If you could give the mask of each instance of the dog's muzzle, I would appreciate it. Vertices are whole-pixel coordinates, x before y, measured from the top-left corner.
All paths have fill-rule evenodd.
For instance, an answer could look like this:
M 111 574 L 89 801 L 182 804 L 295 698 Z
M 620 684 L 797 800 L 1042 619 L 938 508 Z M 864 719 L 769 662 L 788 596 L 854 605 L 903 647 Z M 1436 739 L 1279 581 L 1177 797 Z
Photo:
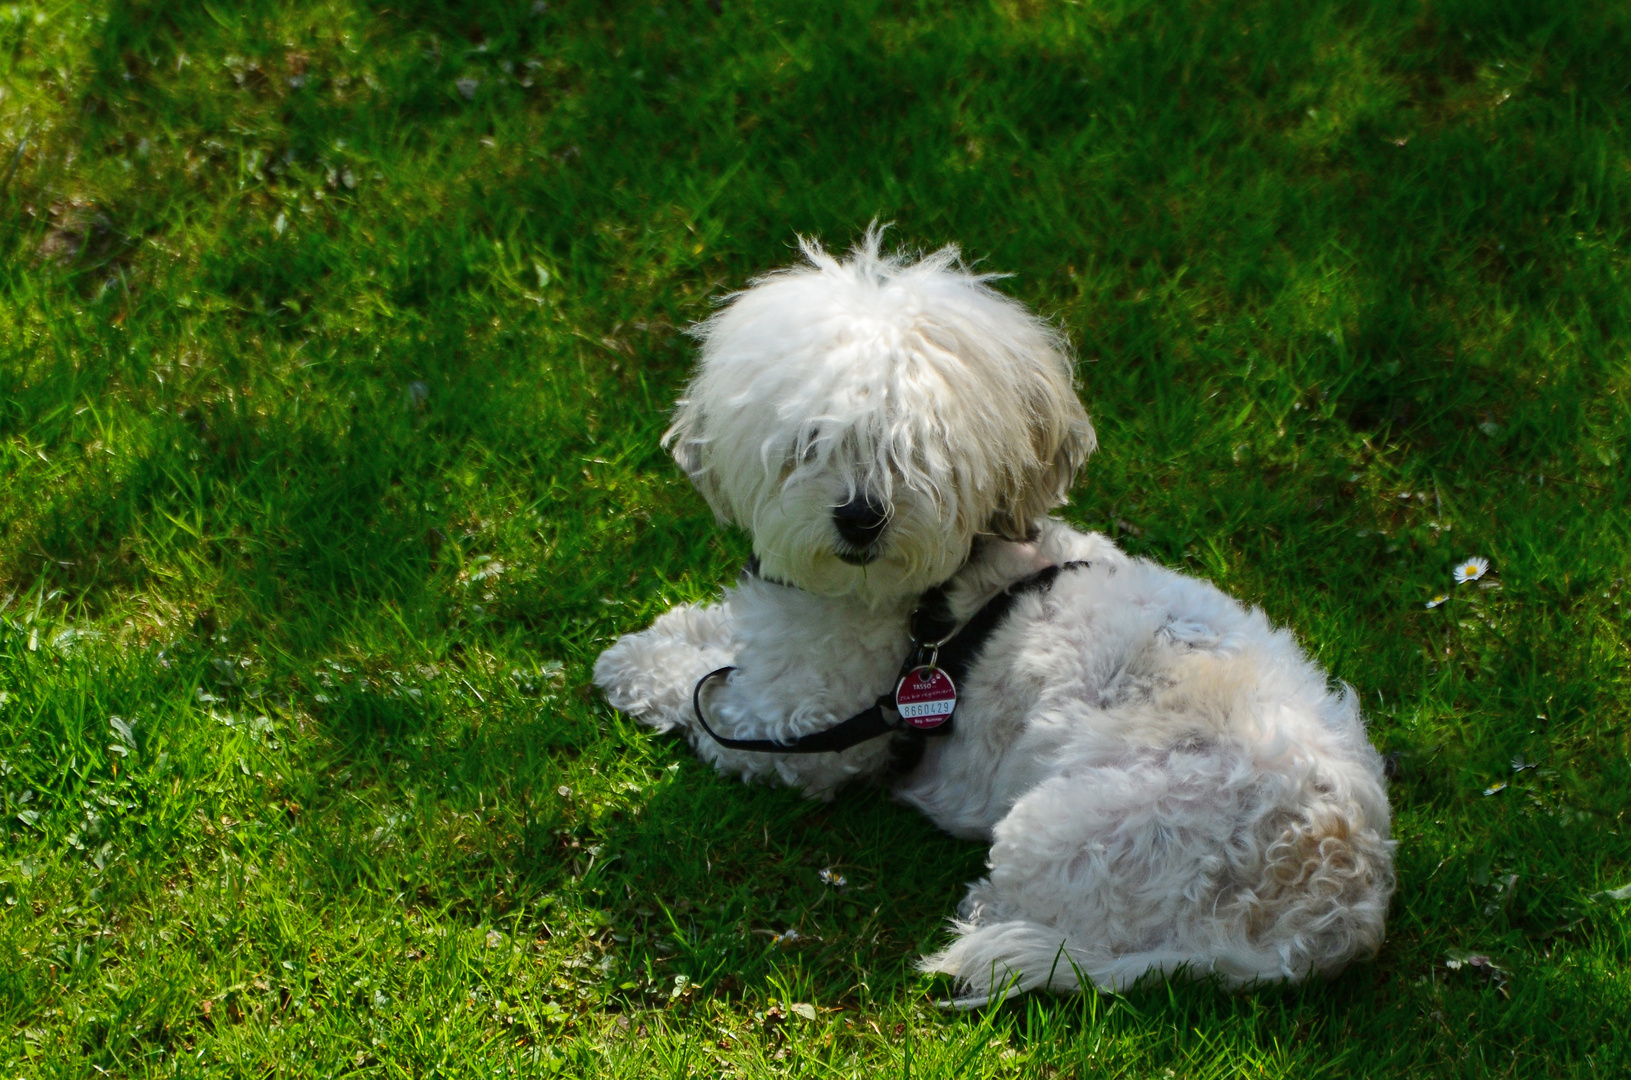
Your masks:
M 836 553 L 842 561 L 855 565 L 866 565 L 877 557 L 877 545 L 887 527 L 889 518 L 888 509 L 868 495 L 858 493 L 847 502 L 832 509 L 834 525 L 842 544 Z

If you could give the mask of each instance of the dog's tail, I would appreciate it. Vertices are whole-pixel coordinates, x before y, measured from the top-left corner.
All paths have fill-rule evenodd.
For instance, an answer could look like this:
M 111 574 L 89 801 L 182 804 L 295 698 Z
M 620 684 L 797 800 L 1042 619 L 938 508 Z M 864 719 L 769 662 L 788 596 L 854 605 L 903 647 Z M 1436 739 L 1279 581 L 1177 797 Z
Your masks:
M 976 926 L 959 920 L 953 923 L 959 936 L 950 946 L 919 961 L 921 971 L 951 975 L 956 983 L 957 995 L 946 1004 L 965 1009 L 982 1007 L 1040 988 L 1062 993 L 1090 990 L 1121 991 L 1147 975 L 1186 972 L 1192 975 L 1205 975 L 1211 963 L 1201 957 L 1177 951 L 1161 950 L 1112 956 L 1075 943 L 1057 928 L 1025 920 L 1005 921 Z

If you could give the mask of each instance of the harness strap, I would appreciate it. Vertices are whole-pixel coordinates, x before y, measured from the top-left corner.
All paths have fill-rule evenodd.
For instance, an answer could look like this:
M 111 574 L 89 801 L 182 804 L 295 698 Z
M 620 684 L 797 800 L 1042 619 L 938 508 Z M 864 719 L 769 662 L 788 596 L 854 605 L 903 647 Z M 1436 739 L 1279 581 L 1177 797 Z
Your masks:
M 891 700 L 891 695 L 881 696 L 874 705 L 831 728 L 801 736 L 792 743 L 782 743 L 767 739 L 738 739 L 721 736 L 712 729 L 705 718 L 700 699 L 704 685 L 737 669 L 733 666 L 724 666 L 698 680 L 693 692 L 693 709 L 703 730 L 719 744 L 731 749 L 789 754 L 837 752 L 899 729 L 899 724 L 885 716 L 885 703 Z
M 911 670 L 923 665 L 943 667 L 957 684 L 973 665 L 989 638 L 1003 622 L 1020 596 L 1050 590 L 1061 572 L 1090 567 L 1090 561 L 1074 561 L 1047 567 L 1015 582 L 996 594 L 960 627 L 953 621 L 943 585 L 924 595 L 911 620 L 912 645 L 897 676 L 896 687 Z M 693 710 L 702 729 L 719 744 L 730 749 L 787 754 L 838 752 L 886 734 L 899 733 L 920 744 L 923 739 L 947 735 L 952 732 L 955 710 L 940 726 L 926 731 L 902 724 L 894 706 L 894 691 L 882 694 L 872 706 L 830 728 L 804 735 L 786 744 L 769 739 L 735 739 L 718 735 L 707 722 L 701 699 L 704 687 L 714 679 L 726 676 L 737 668 L 725 665 L 700 678 L 693 689 Z M 751 562 L 745 572 L 757 576 L 757 559 Z

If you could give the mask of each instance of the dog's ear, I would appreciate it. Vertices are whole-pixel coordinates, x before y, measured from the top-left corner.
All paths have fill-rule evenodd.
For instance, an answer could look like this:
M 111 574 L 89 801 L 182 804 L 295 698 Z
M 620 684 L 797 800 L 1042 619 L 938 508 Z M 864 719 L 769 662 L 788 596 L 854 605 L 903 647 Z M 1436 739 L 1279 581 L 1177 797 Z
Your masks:
M 1088 418 L 1074 394 L 1068 394 L 1068 403 L 1055 415 L 1039 420 L 1034 434 L 1037 444 L 1037 459 L 1041 464 L 1031 475 L 1024 477 L 1016 492 L 1000 503 L 986 531 L 1008 540 L 1023 542 L 1035 540 L 1040 523 L 1050 510 L 1063 504 L 1081 466 L 1096 447 L 1096 435 Z
M 706 420 L 701 404 L 688 395 L 679 402 L 669 428 L 662 437 L 662 445 L 667 448 L 722 523 L 732 523 L 733 516 L 712 468 L 709 439 L 706 434 Z

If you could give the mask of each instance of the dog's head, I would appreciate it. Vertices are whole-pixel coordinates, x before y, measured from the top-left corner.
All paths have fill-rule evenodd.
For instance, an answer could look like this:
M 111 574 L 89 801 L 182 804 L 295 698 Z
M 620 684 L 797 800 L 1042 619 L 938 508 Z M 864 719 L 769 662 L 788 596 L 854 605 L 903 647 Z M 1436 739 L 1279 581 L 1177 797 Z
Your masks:
M 1025 539 L 1050 509 L 1062 503 L 1080 465 L 1095 446 L 1094 433 L 1074 392 L 1072 367 L 1063 335 L 965 269 L 953 247 L 914 261 L 881 254 L 877 229 L 843 261 L 811 242 L 802 245 L 809 263 L 760 278 L 696 330 L 703 344 L 700 364 L 664 441 L 720 518 L 749 529 L 765 575 L 823 595 L 853 595 L 874 602 L 920 593 L 954 574 L 978 533 Z

